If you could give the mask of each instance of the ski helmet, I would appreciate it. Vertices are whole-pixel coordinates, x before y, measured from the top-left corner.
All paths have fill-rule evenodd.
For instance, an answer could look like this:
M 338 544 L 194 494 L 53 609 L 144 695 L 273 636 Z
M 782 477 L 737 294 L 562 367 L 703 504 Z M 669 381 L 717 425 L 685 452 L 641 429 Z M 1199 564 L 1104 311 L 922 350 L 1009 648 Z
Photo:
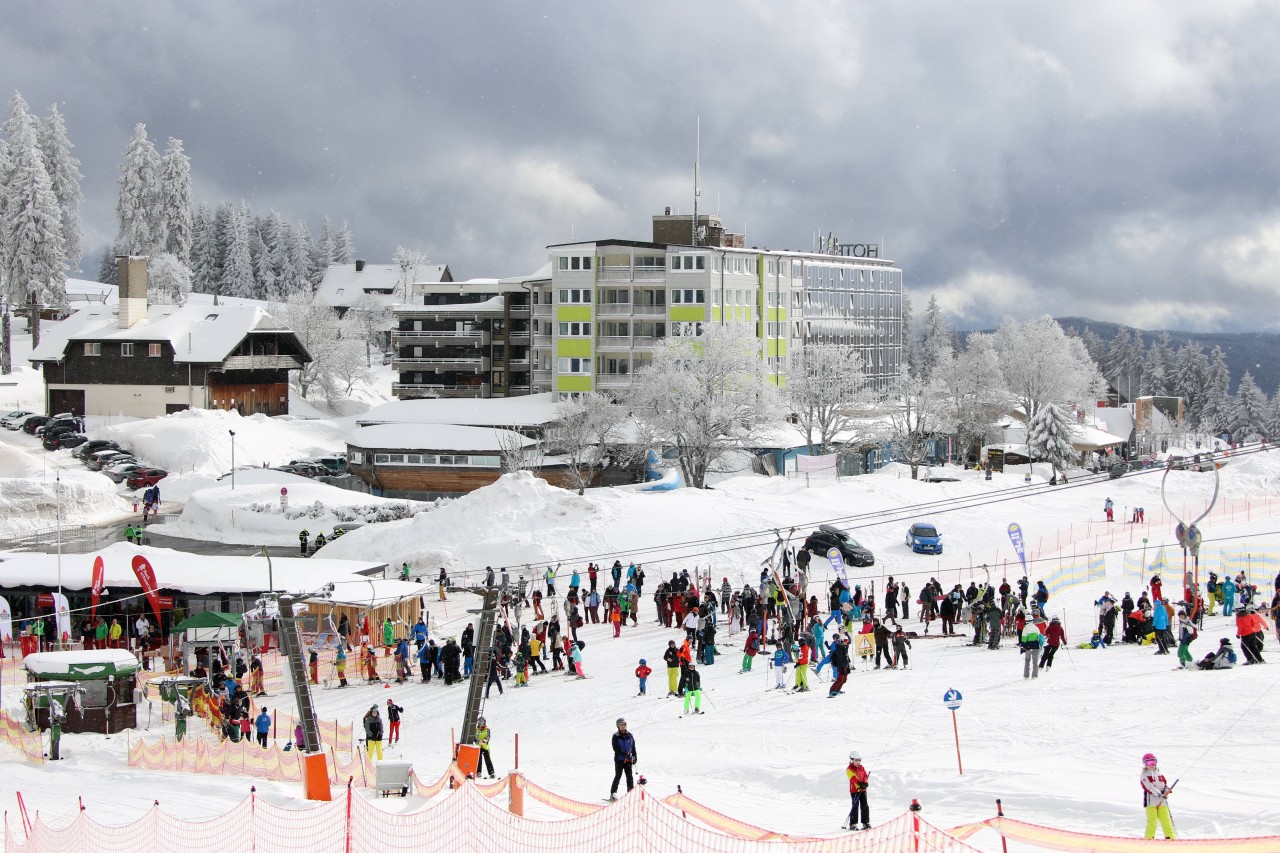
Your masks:
M 626 724 L 626 720 L 623 718 L 618 718 L 616 721 L 616 725 L 620 726 Z
M 1145 753 L 1142 759 L 1144 764 L 1154 764 L 1158 762 L 1155 755 L 1151 753 Z
M 849 759 L 852 761 L 861 762 L 861 757 L 859 752 L 855 750 L 849 753 Z
M 640 665 L 646 665 L 647 661 L 643 658 L 639 660 Z

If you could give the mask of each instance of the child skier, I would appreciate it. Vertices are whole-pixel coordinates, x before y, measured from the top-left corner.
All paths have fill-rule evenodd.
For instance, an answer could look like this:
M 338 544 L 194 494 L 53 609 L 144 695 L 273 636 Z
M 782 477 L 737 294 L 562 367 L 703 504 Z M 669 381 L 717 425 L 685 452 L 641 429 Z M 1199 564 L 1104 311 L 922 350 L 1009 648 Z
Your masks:
M 909 661 L 907 650 L 911 645 L 910 641 L 906 636 L 903 628 L 898 627 L 892 638 L 894 653 L 893 667 L 896 668 L 906 669 Z
M 1167 840 L 1176 838 L 1168 806 L 1168 796 L 1173 790 L 1167 783 L 1165 776 L 1160 772 L 1156 757 L 1150 753 L 1143 755 L 1143 767 L 1140 777 L 1140 784 L 1143 790 L 1146 818 L 1145 838 L 1154 839 L 1157 819 Z
M 851 798 L 851 807 L 847 822 L 847 828 L 851 830 L 858 830 L 858 820 L 860 816 L 862 830 L 869 830 L 869 811 L 866 797 L 866 793 L 869 781 L 869 774 L 861 762 L 860 754 L 855 750 L 849 753 L 850 760 L 846 770 L 846 774 L 849 780 L 849 790 Z
M 685 682 L 683 712 L 683 716 L 689 715 L 692 701 L 694 714 L 704 714 L 701 710 L 701 700 L 702 696 L 700 675 L 697 671 L 694 663 L 691 661 L 686 664 L 685 673 Z
M 780 642 L 772 657 L 771 663 L 775 672 L 776 682 L 775 689 L 786 689 L 785 678 L 787 667 L 791 660 L 790 656 L 787 651 Z
M 1177 654 L 1180 668 L 1187 669 L 1192 668 L 1193 657 L 1189 650 L 1190 644 L 1199 636 L 1192 620 L 1188 618 L 1185 608 L 1180 613 L 1180 629 L 1179 644 Z
M 635 675 L 639 683 L 639 689 L 638 696 L 642 696 L 646 695 L 646 690 L 647 678 L 652 672 L 651 668 L 647 666 L 646 660 L 641 658 L 635 671 Z
M 577 679 L 585 679 L 586 677 L 583 668 L 583 656 L 582 652 L 585 647 L 585 642 L 580 640 L 572 645 L 570 655 L 570 660 Z
M 742 667 L 742 672 L 750 672 L 754 656 L 757 654 L 759 646 L 759 636 L 753 628 L 749 633 L 748 637 L 744 646 L 744 653 Z

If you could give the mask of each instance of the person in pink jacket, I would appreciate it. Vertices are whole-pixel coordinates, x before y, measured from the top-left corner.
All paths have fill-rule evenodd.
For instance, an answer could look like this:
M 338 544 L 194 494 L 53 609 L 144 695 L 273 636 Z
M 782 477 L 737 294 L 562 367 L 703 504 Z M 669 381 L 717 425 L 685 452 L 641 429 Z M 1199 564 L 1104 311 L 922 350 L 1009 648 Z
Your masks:
M 1154 839 L 1157 819 L 1167 840 L 1176 838 L 1168 806 L 1168 797 L 1172 791 L 1172 787 L 1168 785 L 1166 778 L 1160 771 L 1156 757 L 1150 753 L 1143 755 L 1143 767 L 1140 777 L 1140 784 L 1143 791 L 1144 805 L 1146 816 L 1145 838 Z

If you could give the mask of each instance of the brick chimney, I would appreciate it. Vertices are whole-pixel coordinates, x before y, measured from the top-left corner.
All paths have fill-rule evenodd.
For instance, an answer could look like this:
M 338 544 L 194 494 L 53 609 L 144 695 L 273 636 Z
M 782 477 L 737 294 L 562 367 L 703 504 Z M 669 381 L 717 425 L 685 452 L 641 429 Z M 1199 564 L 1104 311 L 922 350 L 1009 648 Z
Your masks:
M 148 315 L 147 284 L 148 259 L 144 256 L 121 256 L 117 258 L 119 304 L 118 319 L 119 328 L 128 329 Z

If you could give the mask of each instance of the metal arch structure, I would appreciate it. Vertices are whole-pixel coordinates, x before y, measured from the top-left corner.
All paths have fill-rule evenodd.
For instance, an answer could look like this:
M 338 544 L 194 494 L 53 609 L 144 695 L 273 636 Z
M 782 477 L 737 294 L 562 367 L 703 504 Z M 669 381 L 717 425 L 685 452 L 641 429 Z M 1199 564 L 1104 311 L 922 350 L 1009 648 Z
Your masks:
M 1220 477 L 1217 464 L 1213 464 L 1214 484 L 1213 492 L 1203 512 L 1188 524 L 1179 517 L 1168 500 L 1166 487 L 1168 475 L 1173 468 L 1173 459 L 1167 462 L 1161 481 L 1161 500 L 1167 511 L 1178 522 L 1175 528 L 1175 536 L 1183 550 L 1184 560 L 1183 576 L 1184 600 L 1193 604 L 1199 589 L 1199 551 L 1203 537 L 1198 525 L 1209 515 L 1216 503 L 1220 488 Z M 1193 558 L 1194 577 L 1189 579 L 1186 567 L 1186 557 L 1189 550 Z

